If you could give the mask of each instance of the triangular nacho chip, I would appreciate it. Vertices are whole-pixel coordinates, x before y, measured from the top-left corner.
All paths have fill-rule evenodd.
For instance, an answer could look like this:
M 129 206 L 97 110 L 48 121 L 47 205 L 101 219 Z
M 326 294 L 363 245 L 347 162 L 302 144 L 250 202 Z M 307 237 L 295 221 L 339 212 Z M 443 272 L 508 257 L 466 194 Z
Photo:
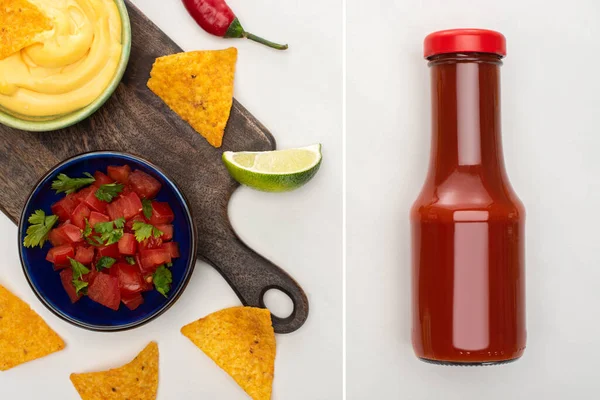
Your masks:
M 139 400 L 155 400 L 157 395 L 159 367 L 159 354 L 157 342 L 151 342 L 133 361 L 121 367 L 102 372 L 71 374 L 70 379 L 83 400 L 102 400 L 111 399 L 118 400 L 122 399 Z
M 176 54 L 158 58 L 153 65 L 147 86 L 157 95 L 176 113 L 199 133 L 214 147 L 220 147 L 233 102 L 235 67 L 237 56 L 237 48 L 230 48 L 225 50 L 211 51 L 198 51 Z
M 45 323 L 43 319 L 24 302 L 6 289 L 0 285 L 0 371 L 4 371 L 26 362 L 41 358 L 60 350 L 65 347 L 64 341 Z
M 247 307 L 233 307 L 216 312 L 183 327 L 180 331 L 226 372 L 255 400 L 269 400 L 271 396 L 274 373 L 274 364 L 276 352 L 276 343 L 269 310 Z
M 0 0 L 0 60 L 5 58 L 36 42 L 37 35 L 47 30 L 52 29 L 52 21 L 47 17 L 34 5 L 26 0 Z

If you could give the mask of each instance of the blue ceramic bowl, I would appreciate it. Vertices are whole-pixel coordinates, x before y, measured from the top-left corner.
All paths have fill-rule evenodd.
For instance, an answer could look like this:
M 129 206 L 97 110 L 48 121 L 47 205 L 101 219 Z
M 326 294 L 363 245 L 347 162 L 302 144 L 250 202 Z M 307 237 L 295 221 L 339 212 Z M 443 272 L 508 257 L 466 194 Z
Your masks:
M 99 331 L 119 331 L 141 326 L 162 314 L 175 303 L 184 290 L 192 274 L 196 259 L 196 231 L 189 204 L 174 182 L 168 178 L 164 172 L 146 160 L 130 154 L 108 151 L 81 154 L 69 159 L 56 166 L 37 183 L 27 201 L 19 223 L 19 253 L 26 278 L 39 299 L 55 314 L 66 321 L 83 328 Z M 122 304 L 117 312 L 92 301 L 85 296 L 73 305 L 62 285 L 58 271 L 54 271 L 52 264 L 45 260 L 46 253 L 52 246 L 47 242 L 43 248 L 25 248 L 22 244 L 29 224 L 27 219 L 37 209 L 43 209 L 47 214 L 51 213 L 51 205 L 62 198 L 64 194 L 57 195 L 51 188 L 51 183 L 60 172 L 72 177 L 79 177 L 85 172 L 105 171 L 109 165 L 122 165 L 127 164 L 133 169 L 140 169 L 157 179 L 163 185 L 156 199 L 170 204 L 175 216 L 174 224 L 174 240 L 179 242 L 181 257 L 173 260 L 172 272 L 174 281 L 167 299 L 155 290 L 143 293 L 144 303 L 132 312 Z

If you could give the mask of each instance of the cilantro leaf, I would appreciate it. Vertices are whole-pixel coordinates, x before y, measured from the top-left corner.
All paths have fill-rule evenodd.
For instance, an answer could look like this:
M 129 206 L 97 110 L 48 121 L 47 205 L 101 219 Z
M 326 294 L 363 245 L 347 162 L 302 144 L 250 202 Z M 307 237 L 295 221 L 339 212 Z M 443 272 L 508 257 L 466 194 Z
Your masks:
M 104 184 L 99 187 L 95 194 L 96 198 L 104 202 L 110 203 L 118 194 L 122 192 L 124 185 L 117 183 L 113 183 L 111 184 Z
M 93 237 L 92 234 L 93 230 L 89 223 L 88 219 L 86 217 L 85 222 L 85 227 L 83 231 L 83 236 L 88 244 L 89 244 L 96 247 L 104 245 L 104 243 L 101 238 L 95 235 Z
M 171 262 L 169 262 L 165 264 L 167 268 L 168 266 L 169 268 L 173 266 L 173 263 Z
M 147 224 L 141 221 L 135 221 L 133 225 L 133 230 L 135 233 L 136 241 L 141 242 L 153 236 L 156 238 L 162 237 L 163 233 L 159 229 L 150 224 Z
M 43 210 L 37 210 L 29 217 L 28 221 L 31 225 L 27 229 L 23 244 L 27 248 L 38 246 L 42 248 L 48 237 L 49 232 L 58 220 L 58 217 L 54 215 L 47 216 Z
M 73 271 L 73 278 L 76 279 L 81 279 L 82 276 L 86 274 L 90 273 L 90 270 L 84 265 L 77 261 L 72 258 L 69 257 L 69 261 L 72 269 Z
M 116 243 L 122 238 L 123 234 L 123 230 L 121 229 L 117 229 L 112 232 L 108 234 L 102 235 L 101 240 L 106 241 L 105 245 L 107 246 Z
M 153 282 L 156 289 L 161 294 L 166 298 L 171 288 L 172 278 L 172 274 L 170 270 L 163 265 L 157 269 L 153 275 Z
M 43 224 L 45 221 L 46 216 L 44 211 L 38 209 L 28 218 L 28 222 L 32 224 Z
M 114 222 L 115 227 L 119 229 L 120 229 L 124 228 L 125 222 L 125 218 L 122 217 L 117 219 Z
M 85 296 L 87 293 L 88 282 L 85 282 L 78 279 L 73 279 L 72 283 L 74 286 L 76 290 L 76 294 L 79 294 L 81 291 Z
M 125 257 L 125 258 L 128 264 L 133 265 L 137 264 L 136 263 L 136 261 L 134 257 L 129 256 Z
M 150 200 L 146 199 L 142 199 L 143 213 L 146 218 L 149 219 L 152 217 L 153 208 L 152 207 L 152 203 Z
M 95 178 L 87 172 L 83 174 L 88 178 L 71 178 L 66 175 L 62 173 L 58 175 L 56 180 L 53 181 L 51 186 L 53 190 L 55 190 L 57 194 L 62 193 L 70 194 L 75 192 L 81 188 L 89 185 L 95 182 Z
M 108 269 L 112 267 L 116 261 L 116 259 L 106 256 L 104 256 L 100 258 L 96 264 L 96 268 L 99 272 L 104 269 Z
M 114 229 L 114 225 L 113 221 L 108 221 L 110 222 L 102 222 L 96 223 L 94 227 L 94 231 L 97 233 L 103 234 L 112 232 Z
M 89 237 L 92 233 L 92 229 L 90 224 L 88 218 L 85 218 L 85 227 L 83 231 L 83 235 L 85 238 Z
M 123 229 L 125 222 L 124 218 L 120 218 L 114 221 L 104 222 L 95 224 L 94 229 L 95 232 L 101 234 L 100 243 L 108 246 L 117 242 L 122 238 L 123 234 Z
M 86 237 L 86 242 L 91 245 L 96 247 L 103 246 L 104 244 L 104 243 L 101 238 L 102 237 L 96 236 L 88 236 L 90 237 Z

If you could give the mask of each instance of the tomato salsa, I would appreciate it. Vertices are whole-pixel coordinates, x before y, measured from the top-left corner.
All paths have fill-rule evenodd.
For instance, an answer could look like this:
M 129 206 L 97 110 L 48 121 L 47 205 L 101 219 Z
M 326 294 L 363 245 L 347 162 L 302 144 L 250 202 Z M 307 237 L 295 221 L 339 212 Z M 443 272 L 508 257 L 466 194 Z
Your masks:
M 66 196 L 51 206 L 52 214 L 47 215 L 43 210 L 37 210 L 29 219 L 29 225 L 24 243 L 26 247 L 43 246 L 47 240 L 52 246 L 47 253 L 46 259 L 60 275 L 61 283 L 73 304 L 84 296 L 113 310 L 118 310 L 122 302 L 129 310 L 134 310 L 144 302 L 143 292 L 156 290 L 167 298 L 172 281 L 172 260 L 180 256 L 178 243 L 174 240 L 174 214 L 169 204 L 154 200 L 161 189 L 161 183 L 141 170 L 133 170 L 127 165 L 108 166 L 107 171 L 96 171 L 80 177 L 70 177 L 61 173 L 51 186 L 57 192 Z

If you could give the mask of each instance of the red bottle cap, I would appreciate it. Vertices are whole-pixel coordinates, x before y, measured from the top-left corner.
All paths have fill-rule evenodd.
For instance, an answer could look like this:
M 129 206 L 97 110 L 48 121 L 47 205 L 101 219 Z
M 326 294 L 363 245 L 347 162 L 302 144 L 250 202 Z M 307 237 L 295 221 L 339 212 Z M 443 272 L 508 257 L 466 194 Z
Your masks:
M 424 57 L 427 58 L 439 54 L 472 52 L 491 53 L 499 55 L 503 57 L 506 56 L 506 39 L 501 33 L 494 31 L 482 29 L 454 29 L 439 31 L 429 34 L 424 41 Z

